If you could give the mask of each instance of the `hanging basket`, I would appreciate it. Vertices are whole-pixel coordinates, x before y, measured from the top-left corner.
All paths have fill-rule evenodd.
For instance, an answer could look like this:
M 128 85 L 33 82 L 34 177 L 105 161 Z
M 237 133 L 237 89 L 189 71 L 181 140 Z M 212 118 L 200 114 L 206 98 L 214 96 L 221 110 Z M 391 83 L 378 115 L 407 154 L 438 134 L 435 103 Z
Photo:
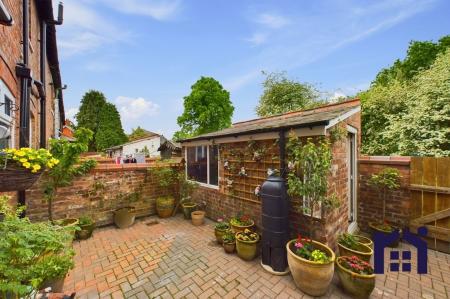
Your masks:
M 17 191 L 26 190 L 30 188 L 39 178 L 42 174 L 42 170 L 32 174 L 31 170 L 19 166 L 15 163 L 7 163 L 6 167 L 0 166 L 0 192 Z

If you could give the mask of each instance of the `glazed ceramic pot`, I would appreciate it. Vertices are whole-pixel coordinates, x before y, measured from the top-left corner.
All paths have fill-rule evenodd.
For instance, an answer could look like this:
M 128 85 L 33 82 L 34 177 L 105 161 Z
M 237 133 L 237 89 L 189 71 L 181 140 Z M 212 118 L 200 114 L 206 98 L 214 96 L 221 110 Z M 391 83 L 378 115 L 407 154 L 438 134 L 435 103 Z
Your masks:
M 373 254 L 373 250 L 369 247 L 368 246 L 361 243 L 358 243 L 357 248 L 353 249 L 347 247 L 339 243 L 338 242 L 339 254 L 341 256 L 356 256 L 362 260 L 368 262 L 370 262 L 370 260 Z
M 367 275 L 358 274 L 351 271 L 341 266 L 340 261 L 341 257 L 338 257 L 336 261 L 336 271 L 340 281 L 345 291 L 349 294 L 354 298 L 369 298 L 375 286 L 375 274 Z
M 253 260 L 257 255 L 258 244 L 259 238 L 259 236 L 257 240 L 249 241 L 239 240 L 237 237 L 237 233 L 236 236 L 236 247 L 237 255 L 242 259 L 248 261 Z
M 75 238 L 76 228 L 79 224 L 79 220 L 75 218 L 65 218 L 67 219 L 56 220 L 55 223 L 56 224 L 63 227 L 70 228 L 71 228 L 71 232 L 72 238 L 73 240 Z
M 90 223 L 92 224 L 80 225 L 79 224 L 80 230 L 76 231 L 76 233 L 77 239 L 81 240 L 85 240 L 91 237 L 94 229 L 95 229 L 95 223 Z
M 195 226 L 198 226 L 203 225 L 204 221 L 205 213 L 205 211 L 195 211 L 191 213 L 192 224 Z
M 114 222 L 116 226 L 122 229 L 127 228 L 134 224 L 136 214 L 135 209 L 134 207 L 124 207 L 114 211 Z
M 355 238 L 357 242 L 361 243 L 373 249 L 373 241 L 369 238 L 359 235 L 354 235 Z
M 230 222 L 230 226 L 232 231 L 235 233 L 242 232 L 246 229 L 252 230 L 252 229 L 254 225 L 254 221 L 253 220 L 249 220 L 251 221 L 251 224 L 246 226 L 235 225 Z
M 173 197 L 167 196 L 169 197 L 161 197 L 156 199 L 156 209 L 157 213 L 160 218 L 166 218 L 171 217 L 175 206 L 175 200 Z
M 229 230 L 229 228 L 221 230 L 222 229 L 218 229 L 216 227 L 214 231 L 216 239 L 219 244 L 222 244 L 223 242 L 222 238 L 225 233 Z
M 387 235 L 389 235 L 392 231 L 388 231 L 381 229 L 377 223 L 370 222 L 369 225 L 372 231 L 372 239 L 374 239 L 374 233 L 377 232 Z M 394 248 L 398 248 L 400 238 L 390 244 L 389 247 Z M 401 235 L 401 231 L 398 227 L 390 225 L 392 226 L 393 231 L 397 230 L 400 232 L 400 236 Z
M 330 258 L 328 263 L 321 263 L 310 261 L 299 256 L 294 253 L 294 244 L 297 240 L 295 239 L 288 242 L 286 245 L 289 269 L 292 274 L 295 283 L 298 288 L 305 293 L 311 296 L 321 296 L 326 293 L 332 280 L 334 271 L 335 254 L 329 247 L 322 243 L 313 240 L 313 247 L 322 251 Z
M 190 202 L 185 202 L 187 203 L 182 203 L 182 207 L 184 219 L 191 219 L 191 213 L 196 210 L 197 205 L 196 203 Z
M 236 243 L 234 242 L 230 243 L 223 243 L 223 247 L 225 252 L 230 254 L 233 253 L 234 253 L 236 247 Z

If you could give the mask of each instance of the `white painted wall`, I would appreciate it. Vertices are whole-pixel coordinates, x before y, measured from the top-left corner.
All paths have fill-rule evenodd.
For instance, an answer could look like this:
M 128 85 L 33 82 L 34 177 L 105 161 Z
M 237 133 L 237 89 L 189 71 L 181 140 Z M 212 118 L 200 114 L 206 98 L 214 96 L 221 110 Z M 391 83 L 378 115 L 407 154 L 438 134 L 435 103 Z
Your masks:
M 153 137 L 155 138 L 143 140 L 139 140 L 134 142 L 125 144 L 123 145 L 122 156 L 124 157 L 127 155 L 135 154 L 136 152 L 140 152 L 146 145 L 150 153 L 150 157 L 160 157 L 160 153 L 158 150 L 159 147 L 161 142 L 161 138 L 158 136 Z

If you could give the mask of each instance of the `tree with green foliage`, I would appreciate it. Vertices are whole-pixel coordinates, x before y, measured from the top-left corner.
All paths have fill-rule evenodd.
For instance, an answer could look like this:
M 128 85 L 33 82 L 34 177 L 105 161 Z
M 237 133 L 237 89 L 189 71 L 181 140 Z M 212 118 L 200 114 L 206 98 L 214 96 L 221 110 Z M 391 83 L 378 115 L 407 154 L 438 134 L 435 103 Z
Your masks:
M 259 104 L 256 108 L 257 115 L 261 117 L 269 116 L 299 110 L 310 108 L 323 104 L 323 102 L 319 100 L 319 93 L 313 85 L 307 83 L 303 83 L 287 78 L 285 71 L 280 73 L 271 73 L 267 74 L 263 73 L 266 77 L 263 83 L 263 93 L 260 98 Z
M 128 139 L 122 127 L 120 115 L 116 108 L 113 104 L 109 103 L 105 103 L 100 112 L 98 117 L 99 121 L 98 129 L 95 135 L 96 150 L 101 151 L 109 147 L 125 143 Z
M 80 155 L 88 150 L 88 146 L 93 137 L 93 134 L 91 130 L 83 128 L 78 128 L 74 133 L 75 141 L 70 141 L 63 139 L 50 139 L 50 152 L 59 162 L 52 168 L 48 170 L 48 173 L 44 183 L 45 189 L 45 197 L 48 203 L 48 208 L 49 220 L 53 223 L 53 202 L 57 194 L 58 188 L 70 185 L 74 177 L 83 175 L 90 171 L 96 164 L 96 160 L 80 160 Z
M 372 84 L 374 85 L 381 85 L 385 86 L 395 81 L 407 81 L 413 78 L 423 70 L 430 68 L 438 55 L 445 52 L 450 46 L 450 35 L 442 37 L 437 43 L 430 41 L 411 41 L 405 59 L 402 61 L 397 59 L 391 67 L 381 70 Z
M 152 134 L 152 133 L 144 129 L 139 126 L 137 128 L 133 128 L 131 134 L 128 135 L 128 140 L 131 141 L 137 140 L 143 138 L 144 138 Z
M 89 151 L 100 151 L 106 148 L 124 143 L 127 139 L 122 127 L 120 116 L 114 104 L 108 103 L 106 98 L 103 93 L 95 90 L 91 90 L 86 92 L 81 101 L 81 105 L 79 111 L 76 115 L 77 122 L 77 126 L 91 130 L 93 133 L 93 137 L 89 143 Z
M 201 77 L 191 88 L 191 92 L 189 96 L 184 97 L 184 111 L 182 115 L 177 118 L 177 122 L 181 129 L 174 134 L 174 139 L 178 140 L 181 139 L 219 130 L 229 127 L 231 124 L 231 119 L 234 111 L 229 92 L 225 90 L 219 82 L 213 78 L 209 77 Z

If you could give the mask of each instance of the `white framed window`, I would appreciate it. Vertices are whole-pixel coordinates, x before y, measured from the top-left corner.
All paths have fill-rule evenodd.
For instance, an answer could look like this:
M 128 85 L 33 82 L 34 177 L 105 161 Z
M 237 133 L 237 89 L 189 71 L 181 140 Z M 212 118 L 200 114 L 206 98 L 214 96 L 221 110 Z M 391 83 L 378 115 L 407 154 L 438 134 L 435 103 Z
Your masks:
M 214 188 L 218 189 L 219 173 L 219 150 L 217 145 L 201 145 L 197 146 L 190 146 L 185 148 L 186 172 L 186 176 L 188 180 L 194 181 L 198 183 L 203 186 Z
M 0 127 L 1 125 L 0 132 L 0 150 L 6 148 L 10 148 L 14 146 L 13 113 L 14 113 L 12 108 L 15 101 L 10 91 L 2 80 L 0 80 Z

